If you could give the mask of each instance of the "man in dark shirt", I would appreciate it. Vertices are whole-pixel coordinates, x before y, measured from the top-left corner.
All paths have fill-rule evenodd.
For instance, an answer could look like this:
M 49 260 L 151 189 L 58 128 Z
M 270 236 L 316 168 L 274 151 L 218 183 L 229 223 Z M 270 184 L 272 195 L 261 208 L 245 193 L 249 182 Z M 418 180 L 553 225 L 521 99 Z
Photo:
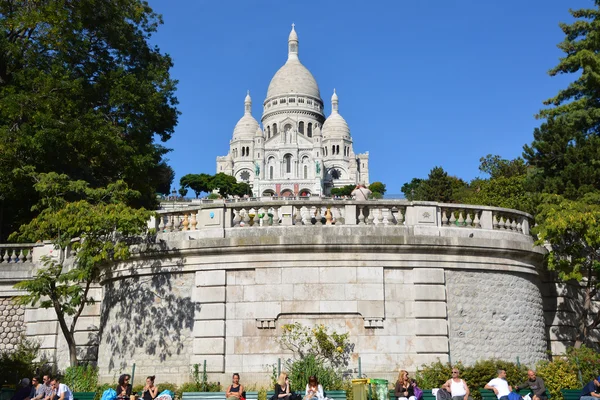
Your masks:
M 533 395 L 532 400 L 547 400 L 546 390 L 544 382 L 541 378 L 537 377 L 535 371 L 529 369 L 528 374 L 528 379 L 523 383 L 515 387 L 516 392 L 520 389 L 529 388 Z
M 27 378 L 23 378 L 20 382 L 20 383 L 16 392 L 12 397 L 11 400 L 30 400 L 31 389 L 30 380 Z
M 582 393 L 580 400 L 595 400 L 600 398 L 600 376 L 599 376 L 590 382 L 583 388 Z

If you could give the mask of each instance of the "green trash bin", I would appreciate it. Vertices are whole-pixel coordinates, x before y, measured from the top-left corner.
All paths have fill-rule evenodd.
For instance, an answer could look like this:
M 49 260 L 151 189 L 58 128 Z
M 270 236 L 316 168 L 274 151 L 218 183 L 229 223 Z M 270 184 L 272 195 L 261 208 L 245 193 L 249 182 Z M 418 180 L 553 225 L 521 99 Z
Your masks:
M 388 388 L 388 380 L 384 379 L 369 379 L 369 382 L 372 386 L 373 400 L 388 400 L 389 393 Z
M 368 400 L 367 391 L 368 379 L 354 379 L 352 380 L 352 384 L 353 396 L 354 400 Z

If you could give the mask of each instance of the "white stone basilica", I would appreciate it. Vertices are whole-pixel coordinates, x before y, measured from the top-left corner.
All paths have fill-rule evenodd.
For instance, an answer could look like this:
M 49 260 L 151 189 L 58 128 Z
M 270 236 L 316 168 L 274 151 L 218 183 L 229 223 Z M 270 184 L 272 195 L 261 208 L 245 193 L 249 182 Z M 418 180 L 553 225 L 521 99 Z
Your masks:
M 331 97 L 332 111 L 329 117 L 325 118 L 323 103 L 317 83 L 310 71 L 298 59 L 298 37 L 293 24 L 288 41 L 288 60 L 276 73 L 269 84 L 267 95 L 263 104 L 262 129 L 257 121 L 251 114 L 251 99 L 249 93 L 244 100 L 245 113 L 235 126 L 229 152 L 226 156 L 217 157 L 217 173 L 221 172 L 235 176 L 238 181 L 248 182 L 252 187 L 254 196 L 328 195 L 331 188 L 360 183 L 369 185 L 368 152 L 355 154 L 348 124 L 339 113 L 336 90 Z

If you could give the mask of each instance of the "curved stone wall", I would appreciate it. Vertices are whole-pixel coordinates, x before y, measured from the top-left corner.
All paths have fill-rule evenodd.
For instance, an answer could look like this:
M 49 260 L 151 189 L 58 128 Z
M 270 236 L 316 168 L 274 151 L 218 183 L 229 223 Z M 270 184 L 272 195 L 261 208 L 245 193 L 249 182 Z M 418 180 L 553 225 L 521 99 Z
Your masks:
M 13 302 L 13 298 L 5 297 L 0 299 L 0 313 L 1 317 L 0 326 L 0 351 L 8 350 L 9 351 L 15 349 L 18 344 L 23 333 L 25 307 L 21 305 L 17 305 Z
M 517 361 L 517 356 L 522 364 L 533 365 L 539 360 L 546 358 L 546 347 L 545 328 L 542 304 L 542 298 L 537 277 L 529 275 L 497 272 L 476 272 L 453 270 L 446 272 L 446 284 L 448 296 L 448 316 L 451 360 L 471 364 L 481 359 L 496 358 Z

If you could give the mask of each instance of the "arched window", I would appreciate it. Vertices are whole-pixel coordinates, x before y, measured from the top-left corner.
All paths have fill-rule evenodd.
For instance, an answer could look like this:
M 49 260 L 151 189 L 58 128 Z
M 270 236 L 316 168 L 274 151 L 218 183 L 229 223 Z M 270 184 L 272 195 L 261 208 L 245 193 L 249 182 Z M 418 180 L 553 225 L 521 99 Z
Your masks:
M 277 123 L 273 124 L 273 135 L 276 135 L 277 133 L 277 124 L 275 124 Z
M 249 147 L 250 146 L 246 147 L 246 156 L 249 156 Z
M 313 127 L 312 123 L 308 123 L 307 130 L 307 135 L 308 137 L 312 137 L 312 127 Z
M 270 126 L 267 126 L 267 131 L 268 137 L 270 140 L 271 134 L 271 130 Z
M 292 157 L 290 154 L 286 154 L 284 157 L 285 169 L 286 173 L 291 173 L 291 163 Z
M 270 166 L 269 169 L 269 179 L 272 180 L 273 180 L 273 166 Z
M 304 165 L 303 170 L 303 175 L 304 179 L 308 179 L 308 166 L 306 165 Z
M 340 149 L 338 144 L 336 147 L 336 154 L 340 155 L 339 154 L 339 151 Z
M 304 123 L 305 122 L 301 121 L 298 126 L 298 131 L 300 134 L 304 134 Z
M 245 155 L 245 149 L 247 148 L 243 147 L 242 148 L 242 157 L 246 156 Z
M 335 155 L 335 145 L 332 145 L 332 149 L 331 152 L 332 150 L 332 155 Z

